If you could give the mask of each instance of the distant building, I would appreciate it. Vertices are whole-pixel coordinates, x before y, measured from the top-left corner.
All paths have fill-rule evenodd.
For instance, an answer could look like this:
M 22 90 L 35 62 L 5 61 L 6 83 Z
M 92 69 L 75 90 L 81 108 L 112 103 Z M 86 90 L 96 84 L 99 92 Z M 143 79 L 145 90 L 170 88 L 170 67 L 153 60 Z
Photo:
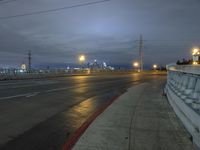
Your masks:
M 98 62 L 96 59 L 92 62 L 87 64 L 87 67 L 92 70 L 114 70 L 114 67 L 108 66 L 107 66 L 106 62 Z

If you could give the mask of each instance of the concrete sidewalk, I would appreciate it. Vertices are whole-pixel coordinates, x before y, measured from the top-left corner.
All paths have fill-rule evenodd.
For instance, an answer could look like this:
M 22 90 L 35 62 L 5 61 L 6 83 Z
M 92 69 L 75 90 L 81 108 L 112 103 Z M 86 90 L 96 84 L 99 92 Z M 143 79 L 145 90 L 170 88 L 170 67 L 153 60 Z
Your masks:
M 192 143 L 189 139 L 190 137 L 183 127 L 183 126 L 169 105 L 166 98 L 162 96 L 163 80 L 158 79 L 151 83 L 147 83 L 130 88 L 126 93 L 121 96 L 99 116 L 95 120 L 89 127 L 76 144 L 73 149 L 76 150 L 190 150 L 194 149 Z

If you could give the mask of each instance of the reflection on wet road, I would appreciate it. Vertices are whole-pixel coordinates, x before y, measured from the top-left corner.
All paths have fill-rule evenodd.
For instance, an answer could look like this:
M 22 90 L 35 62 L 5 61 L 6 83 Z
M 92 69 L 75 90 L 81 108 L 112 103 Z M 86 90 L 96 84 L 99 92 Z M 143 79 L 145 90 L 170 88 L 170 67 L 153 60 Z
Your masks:
M 63 145 L 67 140 L 85 120 L 89 117 L 101 106 L 111 98 L 131 86 L 132 86 L 155 79 L 161 75 L 154 75 L 146 74 L 148 75 L 132 74 L 114 74 L 110 75 L 90 76 L 77 76 L 57 78 L 50 79 L 15 81 L 4 81 L 0 82 L 0 90 L 1 88 L 0 98 L 0 150 L 47 150 L 60 150 Z

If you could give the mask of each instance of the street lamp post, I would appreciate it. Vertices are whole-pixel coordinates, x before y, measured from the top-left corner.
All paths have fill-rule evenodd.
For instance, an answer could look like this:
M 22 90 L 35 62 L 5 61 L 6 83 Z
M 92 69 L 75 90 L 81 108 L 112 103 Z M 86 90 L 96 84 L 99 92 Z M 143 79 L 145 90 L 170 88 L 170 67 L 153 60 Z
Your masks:
M 83 69 L 83 64 L 84 64 L 86 57 L 85 59 L 85 55 L 80 55 L 79 58 L 80 63 L 81 63 Z

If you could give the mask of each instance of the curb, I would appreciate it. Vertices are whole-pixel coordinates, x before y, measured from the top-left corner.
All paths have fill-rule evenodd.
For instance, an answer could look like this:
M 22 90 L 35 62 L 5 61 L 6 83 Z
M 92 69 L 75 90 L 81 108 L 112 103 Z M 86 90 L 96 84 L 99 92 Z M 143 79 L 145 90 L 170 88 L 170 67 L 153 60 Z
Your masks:
M 124 91 L 119 94 L 115 96 L 110 99 L 103 105 L 98 109 L 79 127 L 72 135 L 63 146 L 61 149 L 62 150 L 71 150 L 76 143 L 79 139 L 81 136 L 86 130 L 95 119 L 109 106 L 120 96 L 124 93 L 126 92 Z

